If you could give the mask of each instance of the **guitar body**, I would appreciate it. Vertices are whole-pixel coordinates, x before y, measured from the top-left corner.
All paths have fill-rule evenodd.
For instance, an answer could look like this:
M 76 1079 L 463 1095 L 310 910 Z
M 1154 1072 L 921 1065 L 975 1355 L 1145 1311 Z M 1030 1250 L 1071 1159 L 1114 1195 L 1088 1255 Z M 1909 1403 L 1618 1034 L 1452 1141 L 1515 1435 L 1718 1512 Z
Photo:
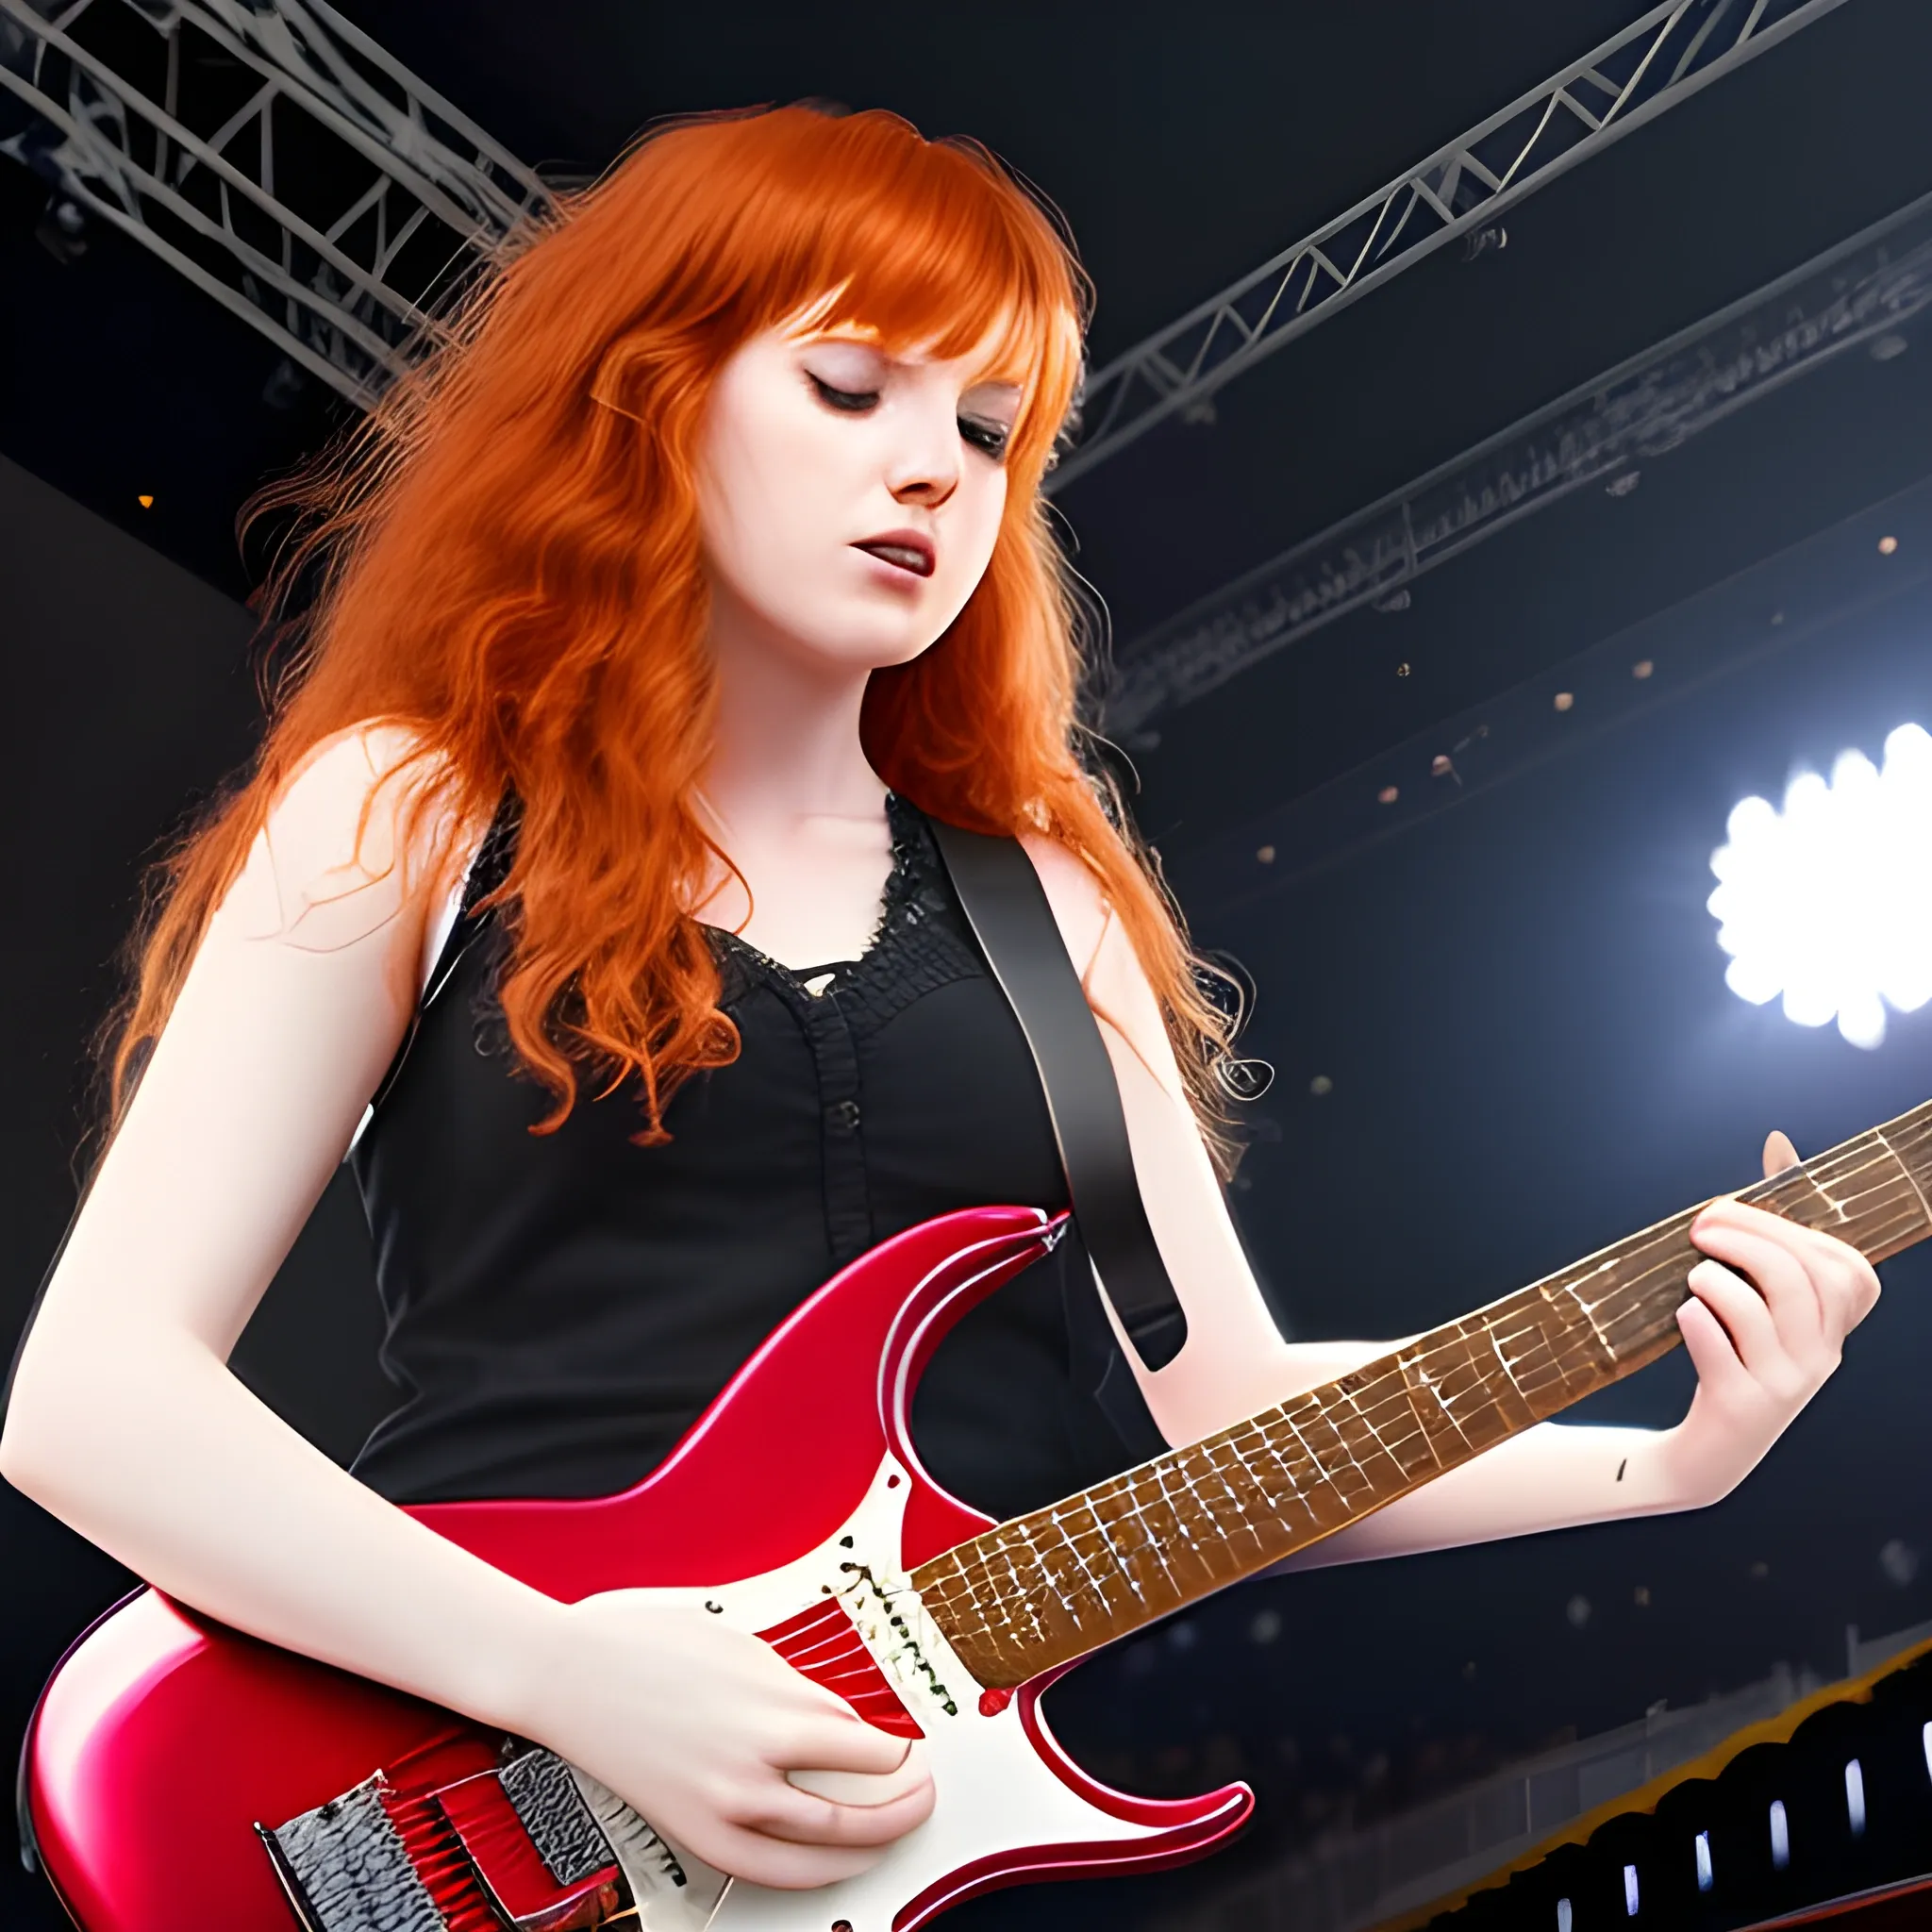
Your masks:
M 594 1500 L 419 1506 L 410 1512 L 449 1539 L 563 1602 L 615 1589 L 647 1589 L 757 1634 L 888 1732 L 924 1738 L 938 1794 L 934 1815 L 857 1880 L 795 1893 L 728 1882 L 675 1845 L 660 1845 L 666 1878 L 643 1885 L 628 1857 L 622 1868 L 647 1932 L 911 1932 L 953 1903 L 1008 1883 L 1176 1863 L 1204 1853 L 1244 1823 L 1253 1800 L 1243 1785 L 1177 1803 L 1128 1797 L 1091 1781 L 1059 1751 L 1037 1706 L 1051 1673 L 1009 1693 L 974 1683 L 905 1584 L 906 1572 L 989 1526 L 926 1478 L 907 1434 L 910 1393 L 932 1349 L 958 1316 L 1051 1245 L 1058 1227 L 1033 1209 L 979 1208 L 941 1218 L 887 1241 L 822 1288 L 763 1345 L 660 1468 L 630 1491 Z M 383 1774 L 382 1807 L 441 1919 L 339 1916 L 306 1900 L 315 1932 L 350 1924 L 443 1925 L 457 1932 L 591 1926 L 619 1901 L 608 1869 L 562 1887 L 538 1866 L 500 1791 L 504 1740 L 451 1713 L 230 1631 L 150 1591 L 110 1610 L 74 1648 L 48 1684 L 27 1739 L 22 1796 L 42 1866 L 83 1932 L 287 1932 L 305 1922 L 275 1830 Z

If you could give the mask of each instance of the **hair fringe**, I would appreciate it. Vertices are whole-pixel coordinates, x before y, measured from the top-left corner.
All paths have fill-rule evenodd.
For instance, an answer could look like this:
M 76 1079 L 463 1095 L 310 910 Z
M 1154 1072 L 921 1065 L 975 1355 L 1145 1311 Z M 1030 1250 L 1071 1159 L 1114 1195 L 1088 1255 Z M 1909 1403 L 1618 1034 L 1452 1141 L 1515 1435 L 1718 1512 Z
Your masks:
M 975 142 L 924 139 L 896 115 L 796 107 L 675 119 L 647 129 L 602 177 L 521 227 L 436 310 L 429 353 L 306 466 L 263 485 L 242 508 L 237 536 L 282 517 L 258 592 L 258 684 L 269 723 L 257 757 L 211 799 L 151 870 L 131 947 L 135 983 L 101 1033 L 111 1134 L 208 923 L 281 791 L 306 758 L 332 735 L 381 721 L 407 728 L 418 767 L 397 829 L 408 851 L 429 824 L 480 827 L 511 791 L 524 811 L 516 859 L 497 893 L 513 939 L 498 990 L 516 1057 L 554 1103 L 533 1132 L 555 1131 L 591 1074 L 599 1097 L 634 1089 L 644 1145 L 665 1139 L 664 1111 L 683 1080 L 737 1054 L 711 952 L 686 904 L 714 848 L 693 805 L 714 712 L 698 547 L 694 453 L 709 383 L 740 342 L 830 295 L 841 320 L 960 355 L 1003 323 L 1014 366 L 1031 372 L 1008 451 L 1008 505 L 986 575 L 947 634 L 913 663 L 874 675 L 862 708 L 864 748 L 884 781 L 933 815 L 984 831 L 1045 833 L 1082 858 L 1120 916 L 1157 993 L 1204 1135 L 1224 1175 L 1235 1155 L 1218 1068 L 1231 1041 L 1156 860 L 1077 723 L 1081 695 L 1105 655 L 1106 608 L 1065 561 L 1039 487 L 1078 393 L 1091 291 L 1057 212 Z

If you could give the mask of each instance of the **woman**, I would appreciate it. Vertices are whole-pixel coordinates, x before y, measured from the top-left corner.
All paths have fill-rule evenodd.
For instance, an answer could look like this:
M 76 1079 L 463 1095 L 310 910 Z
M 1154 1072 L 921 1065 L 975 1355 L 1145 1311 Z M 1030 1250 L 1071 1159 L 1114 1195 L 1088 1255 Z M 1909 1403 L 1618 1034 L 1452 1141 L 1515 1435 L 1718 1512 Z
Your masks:
M 607 1493 L 642 1477 L 767 1330 L 838 1264 L 915 1220 L 991 1199 L 1064 1204 L 1050 1129 L 1025 1052 L 934 862 L 924 813 L 1024 840 L 1108 1041 L 1150 1218 L 1189 1320 L 1186 1346 L 1156 1372 L 1124 1352 L 1161 1436 L 1191 1441 L 1364 1360 L 1373 1345 L 1281 1341 L 1223 1208 L 1211 1074 L 1224 1040 L 1163 899 L 1076 757 L 1072 608 L 1038 491 L 1076 385 L 1084 308 L 1078 268 L 1042 212 L 976 148 L 926 142 L 891 116 L 792 109 L 680 125 L 647 140 L 468 304 L 451 346 L 384 402 L 344 460 L 308 487 L 331 561 L 303 675 L 278 702 L 257 768 L 178 856 L 121 1047 L 117 1124 L 21 1357 L 0 1460 L 8 1478 L 162 1589 L 242 1628 L 550 1745 L 710 1863 L 767 1886 L 811 1887 L 858 1870 L 928 1813 L 923 1761 L 741 1635 L 619 1591 L 563 1607 L 448 1544 L 391 1505 L 462 1495 Z M 1870 1267 L 1841 1244 L 1727 1201 L 1705 1212 L 1682 1328 L 1702 1379 L 1688 1419 L 1669 1432 L 1539 1427 L 1323 1546 L 1330 1561 L 1707 1503 L 1732 1487 L 1821 1384 L 1877 1291 Z M 1069 1260 L 1003 1289 L 935 1363 L 921 1425 L 941 1474 L 1002 1511 L 1046 1500 L 1138 1454 L 1091 1400 L 1091 1284 Z M 354 1158 L 371 1217 L 401 1403 L 347 1474 L 294 1436 L 227 1373 L 225 1356 L 367 1110 Z M 495 916 L 452 927 L 464 874 L 494 823 L 476 874 Z

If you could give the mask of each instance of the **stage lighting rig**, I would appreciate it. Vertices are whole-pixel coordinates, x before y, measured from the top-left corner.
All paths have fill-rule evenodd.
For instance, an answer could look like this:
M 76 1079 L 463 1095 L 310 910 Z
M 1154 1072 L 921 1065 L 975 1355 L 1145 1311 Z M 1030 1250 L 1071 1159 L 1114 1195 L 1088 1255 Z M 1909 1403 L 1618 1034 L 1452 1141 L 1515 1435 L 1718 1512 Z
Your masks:
M 1932 998 L 1932 734 L 1907 723 L 1886 738 L 1882 769 L 1857 749 L 1840 754 L 1828 781 L 1815 773 L 1799 774 L 1787 788 L 1782 812 L 1762 797 L 1746 797 L 1729 814 L 1726 841 L 1709 861 L 1719 881 L 1707 905 L 1719 923 L 1718 944 L 1730 958 L 1725 982 L 1740 998 L 1761 1006 L 1781 995 L 1784 1016 L 1801 1025 L 1820 1026 L 1836 1018 L 1840 1033 L 1857 1047 L 1876 1048 L 1887 1034 L 1887 1008 L 1910 1013 Z
M 470 268 L 550 208 L 552 182 L 526 167 L 322 0 L 0 0 L 0 153 L 31 167 L 55 194 L 41 239 L 63 259 L 79 251 L 89 226 L 117 227 L 275 342 L 291 367 L 365 408 L 441 332 L 437 308 Z

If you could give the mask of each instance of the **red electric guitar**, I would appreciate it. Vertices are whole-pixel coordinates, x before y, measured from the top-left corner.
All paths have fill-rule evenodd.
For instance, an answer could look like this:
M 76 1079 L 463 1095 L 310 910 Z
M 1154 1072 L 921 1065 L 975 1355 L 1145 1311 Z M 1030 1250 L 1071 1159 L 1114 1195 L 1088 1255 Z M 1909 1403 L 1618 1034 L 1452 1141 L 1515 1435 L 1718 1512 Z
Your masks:
M 938 1793 L 935 1813 L 858 1878 L 803 1893 L 756 1888 L 707 1867 L 552 1753 L 233 1632 L 148 1591 L 108 1612 L 74 1648 L 46 1688 L 25 1747 L 23 1817 L 43 1868 L 83 1932 L 566 1932 L 630 1913 L 650 1932 L 912 1932 L 953 1903 L 1010 1883 L 1172 1864 L 1205 1853 L 1246 1820 L 1253 1795 L 1240 1784 L 1184 1802 L 1132 1798 L 1096 1784 L 1059 1750 L 1037 1708 L 1041 1689 L 1078 1657 L 1319 1540 L 1668 1351 L 1692 1251 L 1690 1210 L 1331 1383 L 1029 1516 L 991 1526 L 930 1483 L 907 1438 L 908 1397 L 929 1352 L 958 1315 L 1053 1244 L 1059 1226 L 1032 1209 L 988 1208 L 945 1216 L 888 1241 L 819 1290 L 764 1345 L 648 1481 L 608 1500 L 430 1505 L 411 1512 L 443 1535 L 560 1600 L 642 1587 L 750 1630 L 889 1733 L 925 1738 Z M 1744 1197 L 1884 1257 L 1932 1231 L 1932 1103 L 1747 1191 Z

